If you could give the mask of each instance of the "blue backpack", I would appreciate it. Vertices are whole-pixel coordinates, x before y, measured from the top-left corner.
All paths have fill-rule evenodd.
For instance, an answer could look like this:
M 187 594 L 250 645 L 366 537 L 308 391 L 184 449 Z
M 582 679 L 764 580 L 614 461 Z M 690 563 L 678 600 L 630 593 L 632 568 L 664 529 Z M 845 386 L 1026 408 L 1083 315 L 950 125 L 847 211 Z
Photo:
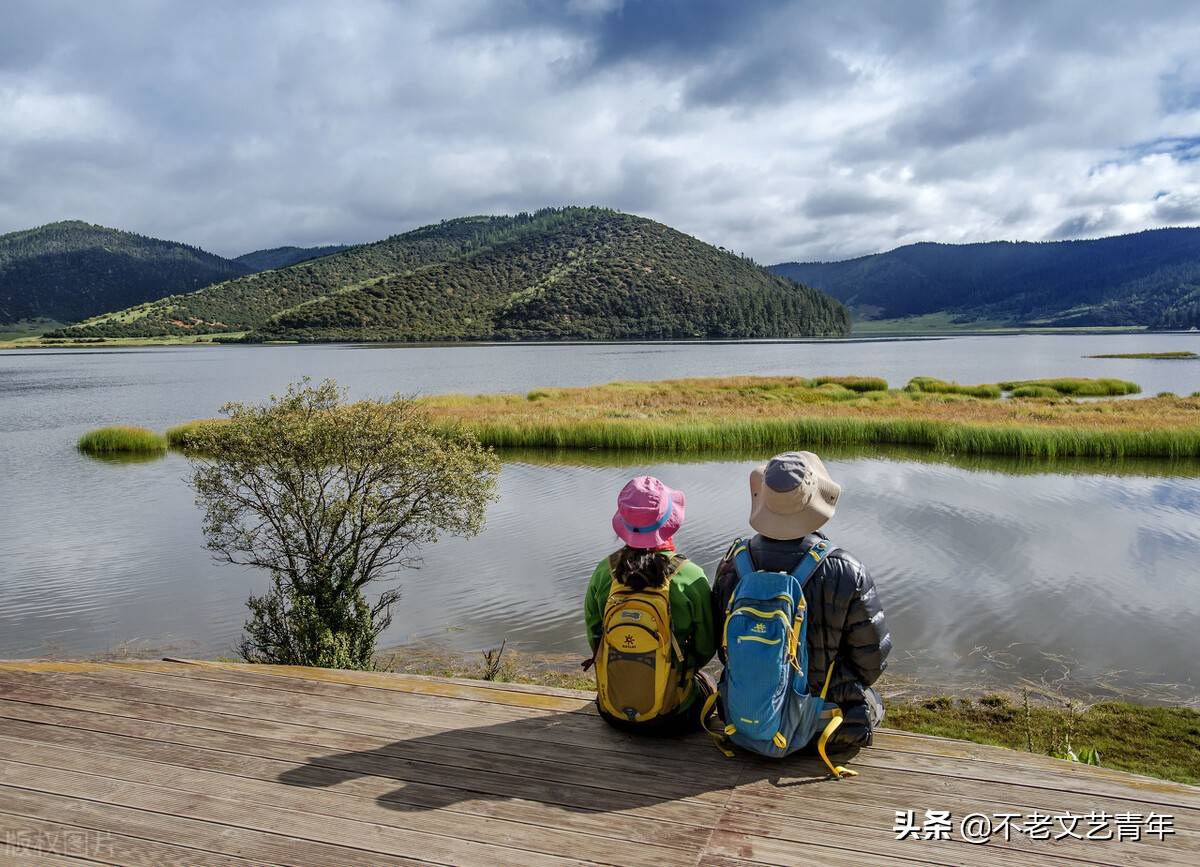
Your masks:
M 728 742 L 767 757 L 780 758 L 807 747 L 817 737 L 817 751 L 835 778 L 857 773 L 833 764 L 824 751 L 829 737 L 843 722 L 839 706 L 825 699 L 833 669 L 832 663 L 820 695 L 810 694 L 808 678 L 807 611 L 803 588 L 833 548 L 830 542 L 822 539 L 807 552 L 791 573 L 756 570 L 746 542 L 739 539 L 730 550 L 739 582 L 726 610 L 723 644 L 726 662 L 718 687 L 726 725 L 720 730 L 706 726 L 726 755 L 732 756 Z M 704 719 L 708 721 L 718 696 L 712 695 L 704 707 Z

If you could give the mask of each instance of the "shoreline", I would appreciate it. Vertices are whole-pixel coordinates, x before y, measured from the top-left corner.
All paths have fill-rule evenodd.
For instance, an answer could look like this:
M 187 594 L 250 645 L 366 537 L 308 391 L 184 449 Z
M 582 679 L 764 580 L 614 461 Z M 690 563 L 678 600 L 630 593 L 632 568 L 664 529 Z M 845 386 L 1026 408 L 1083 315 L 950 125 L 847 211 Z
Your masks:
M 362 348 L 400 348 L 442 346 L 527 346 L 630 345 L 650 344 L 659 345 L 759 345 L 809 343 L 841 343 L 928 340 L 945 340 L 957 337 L 1042 335 L 1055 336 L 1101 336 L 1194 334 L 1187 330 L 1151 330 L 1144 326 L 1040 327 L 1003 326 L 994 328 L 943 328 L 923 327 L 910 330 L 903 328 L 853 328 L 848 334 L 840 336 L 779 338 L 699 338 L 681 339 L 553 340 L 363 341 L 345 340 L 311 341 L 287 340 L 242 341 L 245 332 L 216 332 L 192 335 L 86 338 L 75 340 L 68 338 L 43 339 L 39 334 L 0 340 L 0 351 L 23 349 L 98 349 L 188 346 L 342 346 Z

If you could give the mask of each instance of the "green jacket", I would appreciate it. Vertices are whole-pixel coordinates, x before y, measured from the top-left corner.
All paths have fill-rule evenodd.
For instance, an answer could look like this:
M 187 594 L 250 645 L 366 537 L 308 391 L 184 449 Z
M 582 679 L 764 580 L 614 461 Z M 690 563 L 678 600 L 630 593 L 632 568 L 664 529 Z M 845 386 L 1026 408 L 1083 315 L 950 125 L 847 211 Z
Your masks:
M 670 591 L 672 630 L 686 656 L 688 669 L 699 670 L 711 660 L 715 652 L 711 592 L 708 580 L 702 568 L 689 560 L 672 576 Z M 604 558 L 593 572 L 585 597 L 584 613 L 589 642 L 593 652 L 599 643 L 604 612 L 610 591 L 612 579 L 608 559 Z

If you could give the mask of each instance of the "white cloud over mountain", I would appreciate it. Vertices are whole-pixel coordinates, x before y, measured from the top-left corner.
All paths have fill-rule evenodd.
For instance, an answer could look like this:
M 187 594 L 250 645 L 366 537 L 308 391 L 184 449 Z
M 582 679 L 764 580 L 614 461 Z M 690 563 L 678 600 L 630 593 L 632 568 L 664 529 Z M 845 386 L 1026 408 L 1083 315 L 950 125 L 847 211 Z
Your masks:
M 877 2 L 853 4 L 583 0 L 568 2 L 151 2 L 9 2 L 0 31 L 0 232 L 71 217 L 194 243 L 225 255 L 268 246 L 373 240 L 445 217 L 532 209 L 547 204 L 601 204 L 650 216 L 762 261 L 847 257 L 918 240 L 958 241 L 1081 237 L 1200 222 L 1200 10 L 1188 3 Z

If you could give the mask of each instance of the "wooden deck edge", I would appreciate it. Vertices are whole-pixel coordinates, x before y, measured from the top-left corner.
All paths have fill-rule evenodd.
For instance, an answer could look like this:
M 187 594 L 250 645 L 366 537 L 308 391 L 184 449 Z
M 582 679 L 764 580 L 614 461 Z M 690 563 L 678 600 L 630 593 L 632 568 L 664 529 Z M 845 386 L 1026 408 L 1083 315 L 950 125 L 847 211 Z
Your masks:
M 173 657 L 166 657 L 161 660 L 44 660 L 32 659 L 0 660 L 0 670 L 77 674 L 117 669 L 169 670 L 177 665 L 248 672 L 270 677 L 293 678 L 404 692 L 460 698 L 560 711 L 594 713 L 594 692 L 553 687 L 391 672 L 370 672 L 295 666 L 281 666 Z M 1007 755 L 1022 752 L 1004 747 L 881 727 L 877 732 L 888 740 L 893 738 L 915 744 L 922 741 L 961 745 L 967 744 Z M 1151 784 L 1182 792 L 1200 793 L 1199 787 L 1110 768 L 1096 769 L 1110 780 L 1127 780 L 1132 783 Z M 1064 768 L 1078 771 L 1079 767 L 1063 762 Z

